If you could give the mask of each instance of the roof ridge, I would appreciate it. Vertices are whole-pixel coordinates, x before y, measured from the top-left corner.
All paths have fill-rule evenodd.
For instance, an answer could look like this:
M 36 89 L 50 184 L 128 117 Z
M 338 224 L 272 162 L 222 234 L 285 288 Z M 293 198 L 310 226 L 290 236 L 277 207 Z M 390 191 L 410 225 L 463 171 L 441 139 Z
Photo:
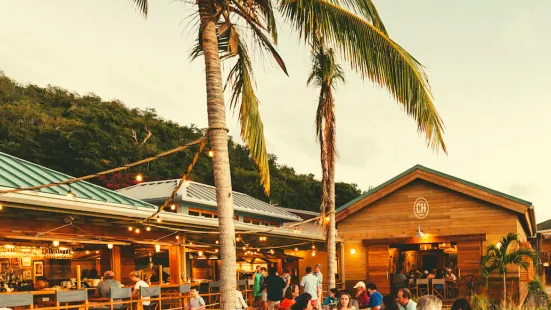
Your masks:
M 55 170 L 33 162 L 24 159 L 4 152 L 0 152 L 0 156 L 4 156 L 9 158 L 14 161 L 24 165 L 29 165 L 39 169 L 45 170 L 46 171 L 53 175 L 58 175 L 65 178 L 70 179 L 74 179 L 75 177 L 65 173 Z M 74 182 L 66 185 L 82 183 L 97 189 L 115 193 L 124 197 L 124 198 L 139 204 L 145 204 L 154 207 L 156 206 L 145 202 L 134 198 L 128 197 L 124 195 L 119 194 L 112 190 L 84 180 L 79 180 L 81 181 Z M 61 186 L 60 184 L 55 186 Z
M 528 206 L 534 205 L 530 202 L 514 196 L 474 183 L 461 178 L 456 177 L 422 165 L 421 164 L 417 164 L 412 167 L 386 181 L 362 194 L 338 208 L 337 208 L 336 212 L 339 212 L 347 208 L 358 201 L 363 199 L 371 195 L 371 194 L 405 176 L 415 171 L 416 170 L 420 170 L 446 178 L 469 186 L 474 187 L 479 189 L 515 202 Z

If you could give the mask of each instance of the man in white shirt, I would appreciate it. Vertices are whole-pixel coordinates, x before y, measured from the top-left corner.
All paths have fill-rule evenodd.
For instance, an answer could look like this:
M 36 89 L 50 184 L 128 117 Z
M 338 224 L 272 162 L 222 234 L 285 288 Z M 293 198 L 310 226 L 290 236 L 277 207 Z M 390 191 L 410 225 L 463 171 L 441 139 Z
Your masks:
M 300 286 L 303 287 L 303 292 L 306 293 L 310 294 L 312 296 L 311 301 L 311 305 L 315 308 L 317 308 L 318 304 L 318 300 L 319 298 L 317 292 L 318 292 L 319 282 L 318 278 L 312 273 L 312 267 L 308 266 L 307 268 L 306 266 L 306 272 L 307 274 L 303 277 L 301 281 Z
M 244 299 L 243 295 L 236 287 L 236 310 L 246 310 L 249 308 L 247 304 Z
M 450 268 L 448 268 L 446 269 L 447 273 L 445 277 L 445 280 L 448 282 L 453 282 L 457 280 L 456 276 L 453 274 Z
M 400 288 L 397 293 L 397 297 L 396 300 L 400 308 L 400 310 L 416 310 L 416 308 L 417 304 L 413 301 L 411 300 L 412 296 L 412 294 L 410 290 L 406 288 Z
M 134 297 L 139 297 L 140 295 L 140 288 L 143 287 L 149 287 L 149 286 L 145 281 L 141 280 L 139 271 L 132 271 L 129 276 L 132 281 L 136 282 L 134 286 L 133 292 L 132 295 Z M 141 303 L 145 306 L 149 306 L 150 304 L 150 298 L 148 297 L 143 297 L 142 300 L 144 301 Z

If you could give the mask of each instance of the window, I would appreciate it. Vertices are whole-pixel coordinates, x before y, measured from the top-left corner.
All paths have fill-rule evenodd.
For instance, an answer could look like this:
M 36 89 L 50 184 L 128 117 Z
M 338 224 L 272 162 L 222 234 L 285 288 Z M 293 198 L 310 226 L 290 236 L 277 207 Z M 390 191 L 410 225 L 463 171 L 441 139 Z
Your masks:
M 267 220 L 248 218 L 244 217 L 243 220 L 244 224 L 245 223 L 256 225 L 260 225 L 272 227 L 278 227 L 280 226 L 279 223 L 273 222 Z
M 206 217 L 204 218 L 218 219 L 218 214 L 214 211 L 205 210 L 195 209 L 190 208 L 189 210 L 188 208 L 188 215 Z M 238 220 L 238 216 L 234 216 L 234 220 Z

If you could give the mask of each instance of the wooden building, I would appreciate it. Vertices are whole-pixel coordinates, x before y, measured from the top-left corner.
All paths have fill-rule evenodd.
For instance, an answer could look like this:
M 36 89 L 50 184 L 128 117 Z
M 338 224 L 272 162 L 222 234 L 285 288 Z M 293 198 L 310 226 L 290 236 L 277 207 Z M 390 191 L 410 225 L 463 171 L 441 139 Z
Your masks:
M 509 232 L 519 233 L 523 247 L 530 247 L 528 238 L 534 236 L 536 231 L 534 208 L 530 202 L 421 166 L 417 165 L 337 209 L 338 236 L 345 241 L 341 255 L 344 259 L 344 274 L 348 288 L 358 281 L 373 282 L 385 294 L 390 292 L 392 278 L 397 268 L 403 268 L 407 272 L 413 269 L 426 270 L 439 269 L 447 267 L 453 269 L 458 278 L 460 295 L 468 295 L 466 279 L 476 278 L 475 290 L 481 290 L 485 285 L 479 271 L 480 260 L 486 246 L 497 241 Z M 508 285 L 512 283 L 514 295 L 523 299 L 527 292 L 527 283 L 531 278 L 533 270 L 526 271 L 510 266 L 508 273 Z M 492 277 L 489 282 L 490 292 L 500 294 L 501 281 Z
M 154 270 L 161 265 L 170 276 L 170 284 L 176 284 L 193 281 L 217 281 L 220 261 L 218 254 L 218 225 L 213 188 L 203 184 L 187 184 L 181 191 L 173 210 L 169 207 L 147 222 L 142 221 L 154 215 L 159 205 L 127 196 L 128 190 L 116 192 L 84 181 L 80 181 L 69 185 L 60 185 L 36 190 L 0 194 L 0 283 L 6 276 L 25 280 L 30 285 L 39 277 L 45 277 L 52 287 L 77 277 L 77 266 L 87 270 L 95 269 L 100 276 L 107 270 L 115 271 L 115 278 L 125 284 L 131 284 L 128 275 L 131 270 Z M 238 268 L 245 272 L 251 271 L 252 265 L 265 265 L 270 264 L 295 269 L 298 277 L 298 256 L 284 253 L 285 248 L 309 249 L 315 244 L 317 248 L 323 248 L 325 238 L 322 233 L 301 228 L 286 228 L 282 225 L 303 221 L 299 217 L 265 203 L 259 204 L 252 203 L 251 197 L 234 192 L 237 218 L 235 223 L 239 262 Z M 72 179 L 70 176 L 0 152 L 0 190 L 24 188 Z M 175 182 L 164 182 L 167 187 Z

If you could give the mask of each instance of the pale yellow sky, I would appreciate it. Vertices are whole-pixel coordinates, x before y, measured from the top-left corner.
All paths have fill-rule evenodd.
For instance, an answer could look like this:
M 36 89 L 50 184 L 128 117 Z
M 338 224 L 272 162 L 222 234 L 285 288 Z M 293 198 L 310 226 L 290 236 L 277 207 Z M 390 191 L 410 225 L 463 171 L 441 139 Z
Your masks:
M 551 218 L 551 198 L 547 191 L 551 169 L 551 124 L 548 120 L 551 110 L 550 98 L 551 44 L 547 31 L 551 28 L 551 21 L 545 13 L 551 11 L 551 2 L 547 0 L 518 1 L 506 0 L 475 1 L 403 0 L 378 1 L 377 5 L 391 35 L 426 66 L 439 110 L 447 128 L 446 140 L 450 156 L 432 154 L 416 132 L 415 124 L 407 118 L 386 92 L 361 81 L 354 73 L 348 72 L 348 84 L 339 88 L 337 98 L 338 147 L 341 155 L 337 167 L 337 180 L 358 183 L 362 189 L 377 185 L 416 164 L 421 164 L 530 201 L 535 204 L 538 222 Z M 20 82 L 42 85 L 55 84 L 79 93 L 93 92 L 107 99 L 120 99 L 131 107 L 153 107 L 165 118 L 184 124 L 207 125 L 202 61 L 189 62 L 188 55 L 194 39 L 186 25 L 194 8 L 185 3 L 168 0 L 152 1 L 149 20 L 142 19 L 126 0 L 0 0 L 0 70 Z M 318 150 L 314 136 L 313 122 L 317 98 L 316 90 L 304 86 L 310 65 L 308 52 L 288 28 L 282 27 L 280 49 L 291 75 L 289 79 L 274 67 L 258 65 L 256 76 L 269 151 L 300 172 L 319 175 Z M 236 118 L 230 118 L 231 133 L 237 136 Z

